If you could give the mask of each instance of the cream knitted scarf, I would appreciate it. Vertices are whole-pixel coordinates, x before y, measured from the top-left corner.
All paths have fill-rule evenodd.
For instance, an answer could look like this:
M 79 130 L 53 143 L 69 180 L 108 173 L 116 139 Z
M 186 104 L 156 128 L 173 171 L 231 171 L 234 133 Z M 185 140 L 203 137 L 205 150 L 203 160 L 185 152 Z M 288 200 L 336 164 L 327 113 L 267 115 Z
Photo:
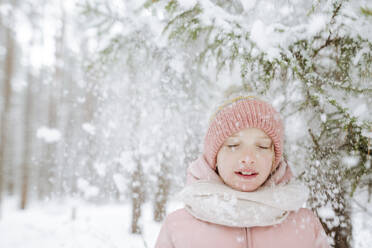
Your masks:
M 243 192 L 235 190 L 220 182 L 204 180 L 200 180 L 188 185 L 178 194 L 178 198 L 184 202 L 186 210 L 196 218 L 209 222 L 224 225 L 236 227 L 268 226 L 280 223 L 287 217 L 290 211 L 298 210 L 306 202 L 308 194 L 308 189 L 300 183 L 295 181 L 291 181 L 287 184 L 279 185 L 264 186 L 253 192 Z

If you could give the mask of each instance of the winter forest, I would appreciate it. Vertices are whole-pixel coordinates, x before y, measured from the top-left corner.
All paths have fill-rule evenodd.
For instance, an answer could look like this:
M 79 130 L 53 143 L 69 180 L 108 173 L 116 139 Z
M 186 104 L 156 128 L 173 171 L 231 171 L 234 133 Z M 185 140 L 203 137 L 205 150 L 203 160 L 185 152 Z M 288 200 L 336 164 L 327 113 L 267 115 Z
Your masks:
M 310 197 L 306 205 L 319 217 L 333 247 L 342 248 L 350 247 L 368 248 L 372 241 L 372 164 L 372 1 L 368 0 L 127 0 L 0 0 L 0 248 L 46 247 L 149 248 L 154 246 L 162 221 L 169 212 L 183 206 L 173 196 L 184 186 L 187 166 L 201 153 L 203 139 L 211 112 L 229 87 L 241 86 L 250 89 L 252 94 L 268 98 L 283 117 L 285 128 L 284 154 L 296 177 L 310 188 Z

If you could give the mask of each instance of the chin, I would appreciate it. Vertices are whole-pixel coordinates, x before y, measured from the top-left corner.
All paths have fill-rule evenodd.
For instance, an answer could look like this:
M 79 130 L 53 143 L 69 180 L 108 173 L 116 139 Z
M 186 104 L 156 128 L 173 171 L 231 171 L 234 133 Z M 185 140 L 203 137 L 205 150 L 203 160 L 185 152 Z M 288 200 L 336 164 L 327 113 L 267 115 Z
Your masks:
M 244 192 L 251 192 L 255 191 L 258 188 L 260 187 L 252 185 L 247 186 L 249 185 L 241 185 L 237 186 L 229 186 L 235 189 L 236 190 L 238 190 Z

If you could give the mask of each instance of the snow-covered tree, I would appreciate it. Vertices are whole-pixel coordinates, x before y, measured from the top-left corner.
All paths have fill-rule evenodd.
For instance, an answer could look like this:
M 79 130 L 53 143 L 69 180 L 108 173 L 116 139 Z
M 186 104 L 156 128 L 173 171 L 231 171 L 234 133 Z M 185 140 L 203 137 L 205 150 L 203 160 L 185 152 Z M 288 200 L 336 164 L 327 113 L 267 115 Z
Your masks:
M 301 178 L 308 183 L 312 190 L 309 204 L 322 218 L 329 235 L 334 238 L 335 247 L 349 246 L 351 234 L 350 207 L 353 194 L 356 190 L 371 186 L 370 146 L 371 132 L 371 112 L 370 108 L 372 91 L 371 85 L 372 79 L 371 6 L 365 1 L 268 1 L 231 1 L 205 0 L 179 1 L 165 1 L 127 2 L 119 8 L 115 4 L 91 2 L 85 6 L 86 13 L 95 14 L 95 28 L 103 39 L 99 59 L 103 61 L 98 71 L 106 71 L 105 77 L 110 78 L 111 65 L 121 62 L 142 74 L 151 71 L 153 80 L 147 81 L 144 85 L 153 85 L 152 89 L 160 88 L 168 90 L 162 108 L 174 111 L 171 105 L 184 106 L 183 94 L 189 95 L 190 105 L 184 110 L 194 110 L 205 113 L 196 116 L 190 111 L 180 112 L 190 120 L 198 119 L 205 128 L 207 112 L 216 102 L 222 91 L 230 85 L 246 85 L 253 89 L 254 93 L 268 97 L 284 116 L 287 128 L 286 154 Z M 189 125 L 184 123 L 194 138 L 203 133 L 194 130 L 197 124 Z M 333 209 L 334 215 L 329 218 L 323 215 L 321 210 L 325 207 Z M 163 156 L 164 163 L 159 163 L 164 172 L 172 175 L 172 171 L 164 169 L 170 158 Z M 137 58 L 137 63 L 127 60 L 133 53 Z M 126 45 L 129 40 L 137 45 L 130 48 Z M 151 97 L 152 107 L 159 101 Z M 143 96 L 148 97 L 148 92 L 142 92 Z M 193 145 L 201 141 L 199 136 Z M 168 129 L 170 135 L 174 129 Z

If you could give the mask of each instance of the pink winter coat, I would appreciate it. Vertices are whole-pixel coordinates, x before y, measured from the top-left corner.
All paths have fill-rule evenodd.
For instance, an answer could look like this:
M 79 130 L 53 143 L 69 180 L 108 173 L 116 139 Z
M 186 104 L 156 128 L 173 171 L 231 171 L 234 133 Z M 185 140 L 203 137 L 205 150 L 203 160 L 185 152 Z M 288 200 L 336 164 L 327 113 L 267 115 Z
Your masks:
M 258 248 L 329 248 L 326 235 L 318 218 L 308 209 L 302 208 L 297 211 L 292 211 L 284 221 L 279 224 L 268 226 L 238 227 L 226 226 L 204 221 L 196 218 L 192 215 L 184 208 L 171 212 L 166 218 L 162 226 L 155 247 L 156 248 Z M 187 183 L 191 183 L 196 180 L 202 179 L 217 180 L 218 175 L 206 166 L 202 158 L 200 158 L 188 168 L 188 176 Z M 274 175 L 275 181 L 277 183 L 290 179 L 292 175 L 288 166 L 281 165 Z

